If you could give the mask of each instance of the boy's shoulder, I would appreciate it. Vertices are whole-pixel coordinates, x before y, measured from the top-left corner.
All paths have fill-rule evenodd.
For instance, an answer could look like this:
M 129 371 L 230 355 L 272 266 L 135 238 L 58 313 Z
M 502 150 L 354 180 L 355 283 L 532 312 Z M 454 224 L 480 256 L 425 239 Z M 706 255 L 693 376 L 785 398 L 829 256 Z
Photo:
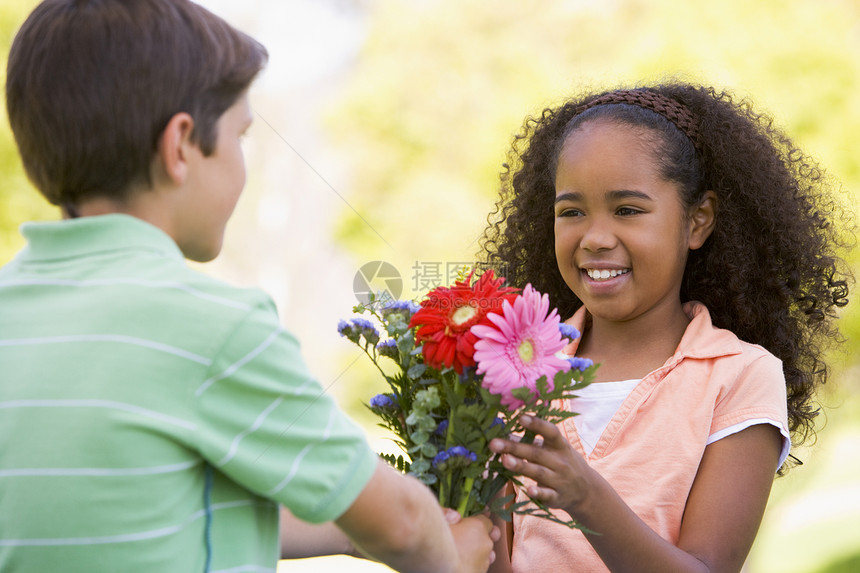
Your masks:
M 75 287 L 81 292 L 105 297 L 102 302 L 106 304 L 121 302 L 124 307 L 152 307 L 160 305 L 172 308 L 188 307 L 206 313 L 218 314 L 218 308 L 227 311 L 247 311 L 255 307 L 273 306 L 271 298 L 259 288 L 236 286 L 190 266 L 173 240 L 162 230 L 136 217 L 116 214 L 61 221 L 28 223 L 22 225 L 22 232 L 27 240 L 27 246 L 10 264 L 0 268 L 0 280 L 17 284 L 22 287 L 57 286 Z
M 136 290 L 149 299 L 157 298 L 188 306 L 202 313 L 225 314 L 243 314 L 253 309 L 262 307 L 274 309 L 274 304 L 270 296 L 258 287 L 237 285 L 208 273 L 205 269 L 187 261 L 171 238 L 144 222 L 143 234 L 150 234 L 151 250 L 146 252 L 146 243 L 138 245 L 137 256 L 117 261 L 111 276 L 122 282 L 124 277 L 128 277 L 125 288 Z
M 175 280 L 167 282 L 174 284 L 177 289 L 213 302 L 218 302 L 229 307 L 249 310 L 254 307 L 274 305 L 272 298 L 259 287 L 235 285 L 223 279 L 215 277 L 204 272 L 187 266 L 176 269 Z

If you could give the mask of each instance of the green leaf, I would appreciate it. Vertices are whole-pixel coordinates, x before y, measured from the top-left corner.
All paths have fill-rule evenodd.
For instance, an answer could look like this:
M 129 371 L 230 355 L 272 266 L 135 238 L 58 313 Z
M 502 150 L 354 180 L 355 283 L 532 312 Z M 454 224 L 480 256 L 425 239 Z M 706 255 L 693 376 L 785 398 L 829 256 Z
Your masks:
M 420 446 L 420 452 L 423 457 L 432 458 L 438 453 L 437 447 L 428 441 Z
M 527 403 L 531 402 L 534 396 L 530 388 L 526 387 L 519 387 L 515 388 L 511 391 L 511 395 L 520 400 Z
M 438 424 L 434 418 L 430 416 L 425 416 L 420 419 L 416 425 L 418 429 L 423 431 L 430 432 L 435 431 L 438 426 Z
M 407 356 L 411 354 L 414 347 L 414 342 L 412 336 L 407 333 L 400 336 L 396 338 L 396 343 L 399 350 L 402 356 Z
M 430 462 L 426 459 L 420 458 L 413 461 L 411 469 L 413 473 L 418 474 L 427 472 L 430 468 Z
M 410 434 L 410 438 L 415 444 L 419 445 L 424 444 L 428 440 L 430 435 L 429 432 L 422 430 L 416 430 Z
M 408 369 L 407 374 L 408 378 L 416 379 L 420 378 L 422 374 L 426 371 L 427 367 L 424 363 L 420 363 L 414 365 Z

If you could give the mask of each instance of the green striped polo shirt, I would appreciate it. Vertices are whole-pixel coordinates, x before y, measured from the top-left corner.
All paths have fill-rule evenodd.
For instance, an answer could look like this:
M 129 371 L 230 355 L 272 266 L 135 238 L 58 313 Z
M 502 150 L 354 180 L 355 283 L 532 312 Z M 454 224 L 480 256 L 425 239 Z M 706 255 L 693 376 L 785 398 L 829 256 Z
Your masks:
M 335 519 L 349 507 L 373 474 L 377 458 L 359 428 L 345 416 L 305 368 L 296 339 L 282 327 L 271 299 L 259 290 L 235 288 L 188 268 L 176 244 L 162 230 L 131 216 L 115 214 L 56 222 L 24 224 L 21 231 L 29 243 L 13 261 L 0 269 L 0 572 L 254 572 L 275 571 L 278 557 L 278 502 L 306 521 L 321 522 Z

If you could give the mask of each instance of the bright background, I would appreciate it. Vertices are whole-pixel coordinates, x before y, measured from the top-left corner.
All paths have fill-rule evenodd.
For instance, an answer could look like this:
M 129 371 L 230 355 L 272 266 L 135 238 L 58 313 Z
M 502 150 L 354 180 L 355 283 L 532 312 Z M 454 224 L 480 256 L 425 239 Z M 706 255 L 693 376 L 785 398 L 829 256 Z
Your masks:
M 525 118 L 584 86 L 608 87 L 674 77 L 711 84 L 750 98 L 842 182 L 848 206 L 856 210 L 860 186 L 860 5 L 854 0 L 725 0 L 718 2 L 663 0 L 490 1 L 462 0 L 206 0 L 200 2 L 265 43 L 271 62 L 251 94 L 257 118 L 246 148 L 249 170 L 248 187 L 228 228 L 224 253 L 200 270 L 236 283 L 261 285 L 276 299 L 286 325 L 299 335 L 311 369 L 345 409 L 363 423 L 380 449 L 388 444 L 360 403 L 383 388 L 357 350 L 334 332 L 338 320 L 351 315 L 355 274 L 369 261 L 388 261 L 398 269 L 407 298 L 446 278 L 446 271 L 475 259 L 478 238 L 495 201 L 499 172 L 509 143 Z M 776 482 L 765 520 L 748 563 L 747 573 L 842 573 L 860 571 L 860 314 L 854 301 L 842 314 L 847 341 L 832 359 L 835 375 L 822 400 L 827 406 L 816 446 L 799 454 L 806 464 Z M 0 265 L 23 245 L 16 227 L 24 220 L 57 218 L 24 178 L 6 120 L 5 101 L 0 127 Z M 281 571 L 386 571 L 384 567 L 344 557 L 282 562 Z M 4 62 L 14 32 L 35 4 L 34 0 L 4 0 L 0 8 L 0 58 Z

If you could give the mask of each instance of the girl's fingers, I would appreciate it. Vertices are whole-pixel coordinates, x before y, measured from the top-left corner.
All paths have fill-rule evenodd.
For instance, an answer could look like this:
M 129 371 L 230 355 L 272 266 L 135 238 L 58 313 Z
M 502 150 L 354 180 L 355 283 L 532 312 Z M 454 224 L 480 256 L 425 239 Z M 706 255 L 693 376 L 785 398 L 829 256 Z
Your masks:
M 514 458 L 520 460 L 526 460 L 535 464 L 553 466 L 555 461 L 557 461 L 557 455 L 549 451 L 545 451 L 542 447 L 531 444 L 525 444 L 507 441 L 508 440 L 493 440 L 490 445 L 490 449 L 495 452 L 505 454 L 502 461 L 510 469 L 519 471 L 519 467 L 509 467 L 504 458 Z
M 542 419 L 529 416 L 522 416 L 519 421 L 525 428 L 543 437 L 543 442 L 550 447 L 557 447 L 561 444 L 566 446 L 567 444 L 557 427 L 553 424 Z
M 516 464 L 516 468 L 508 468 L 522 476 L 545 486 L 553 486 L 558 485 L 558 475 L 555 470 L 539 463 L 532 463 L 527 460 L 519 460 Z
M 562 453 L 569 447 L 566 443 L 562 448 L 551 448 L 546 441 L 543 445 L 536 444 L 525 444 L 517 442 L 512 442 L 507 440 L 495 439 L 490 444 L 490 450 L 496 453 L 508 454 L 520 459 L 551 468 L 556 468 L 562 461 Z
M 533 499 L 552 505 L 552 502 L 557 498 L 558 494 L 553 488 L 540 487 L 536 485 L 532 485 L 527 488 L 526 493 Z

